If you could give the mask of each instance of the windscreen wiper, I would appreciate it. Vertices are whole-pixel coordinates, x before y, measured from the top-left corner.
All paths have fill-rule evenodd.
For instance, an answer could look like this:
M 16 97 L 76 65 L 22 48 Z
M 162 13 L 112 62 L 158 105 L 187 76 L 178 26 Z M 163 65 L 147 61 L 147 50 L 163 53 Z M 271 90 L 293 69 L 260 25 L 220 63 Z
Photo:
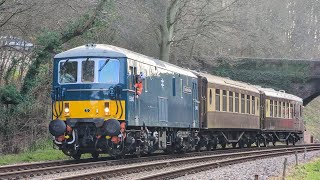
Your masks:
M 62 68 L 65 68 L 66 65 L 70 59 L 69 58 L 63 63 Z
M 109 59 L 106 59 L 105 63 L 101 66 L 103 67 L 100 67 L 98 71 L 100 72 L 105 66 L 109 61 L 111 59 L 107 58 Z

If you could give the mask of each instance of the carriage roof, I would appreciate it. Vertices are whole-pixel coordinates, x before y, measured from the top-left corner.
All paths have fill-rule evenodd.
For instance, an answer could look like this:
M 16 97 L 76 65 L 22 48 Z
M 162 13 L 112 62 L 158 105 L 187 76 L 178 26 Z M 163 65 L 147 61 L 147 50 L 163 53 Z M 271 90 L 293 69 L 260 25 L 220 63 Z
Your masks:
M 303 101 L 303 99 L 297 96 L 287 93 L 286 93 L 283 91 L 277 91 L 271 88 L 264 88 L 258 87 L 258 89 L 268 97 L 280 98 L 294 101 L 302 103 Z
M 217 84 L 229 87 L 233 87 L 236 88 L 253 92 L 258 93 L 259 93 L 259 90 L 257 88 L 250 84 L 243 82 L 235 81 L 228 78 L 227 78 L 216 76 L 209 74 L 201 72 L 194 72 L 197 74 L 201 76 L 206 78 L 209 84 L 210 83 Z

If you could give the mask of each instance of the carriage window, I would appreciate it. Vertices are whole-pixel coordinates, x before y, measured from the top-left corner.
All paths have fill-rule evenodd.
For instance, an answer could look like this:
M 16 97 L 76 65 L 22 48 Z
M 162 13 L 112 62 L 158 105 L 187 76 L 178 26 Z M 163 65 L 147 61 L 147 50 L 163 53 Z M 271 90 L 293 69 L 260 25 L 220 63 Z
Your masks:
M 59 83 L 76 83 L 77 81 L 77 68 L 78 62 L 72 61 L 74 62 L 68 62 L 68 60 L 65 62 L 61 62 L 60 64 L 59 79 Z
M 285 118 L 285 110 L 286 112 L 285 108 L 285 104 L 286 103 L 282 102 L 282 117 Z
M 215 100 L 216 111 L 220 111 L 220 89 L 216 89 L 216 93 Z
M 286 103 L 286 118 L 289 118 L 289 107 L 290 109 L 289 103 Z
M 292 117 L 293 113 L 293 105 L 291 104 L 289 104 L 290 108 L 289 109 L 289 118 L 292 119 L 293 115 Z
M 257 109 L 258 114 L 259 112 L 260 108 L 259 110 L 260 106 L 259 98 L 257 98 L 257 105 L 256 107 Z
M 223 90 L 223 105 L 222 103 L 223 107 L 223 111 L 227 111 L 227 94 L 226 90 Z
M 278 117 L 278 101 L 274 101 L 274 117 Z
M 245 95 L 243 94 L 241 94 L 241 113 L 245 113 Z
M 247 95 L 247 106 L 246 113 L 249 114 L 250 114 L 250 95 Z
M 209 94 L 210 92 L 209 96 L 209 101 L 211 106 L 212 102 L 212 91 L 211 88 Z
M 286 118 L 289 118 L 289 103 L 286 103 Z
M 183 98 L 183 79 L 180 79 L 180 97 Z
M 118 60 L 112 59 L 108 59 L 104 60 L 100 60 L 99 62 L 98 71 L 98 82 L 111 84 L 115 84 L 119 83 L 119 72 L 120 64 Z
M 233 112 L 233 92 L 230 92 L 229 90 L 229 112 Z
M 250 113 L 255 114 L 255 98 L 256 97 L 252 96 L 252 112 Z
M 274 117 L 273 110 L 273 100 L 270 100 L 270 117 Z
M 279 117 L 283 117 L 283 111 L 282 102 L 279 102 Z
M 81 78 L 82 82 L 94 82 L 94 61 L 93 61 L 86 60 L 82 62 L 82 74 Z
M 235 93 L 235 112 L 239 113 L 239 93 Z
M 175 77 L 173 77 L 172 80 L 172 84 L 173 96 L 176 96 L 176 88 Z
M 143 81 L 144 87 L 145 92 L 148 92 L 148 81 L 147 80 L 148 72 L 145 68 L 144 72 L 143 70 L 144 80 L 143 79 L 144 83 Z M 175 94 L 174 95 L 175 97 Z

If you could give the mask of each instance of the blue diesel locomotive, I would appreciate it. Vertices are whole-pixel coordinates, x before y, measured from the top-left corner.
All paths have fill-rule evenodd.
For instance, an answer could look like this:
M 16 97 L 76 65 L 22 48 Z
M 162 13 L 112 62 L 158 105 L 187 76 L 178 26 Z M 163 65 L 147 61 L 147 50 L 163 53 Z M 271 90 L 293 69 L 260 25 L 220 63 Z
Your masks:
M 262 126 L 263 116 L 264 103 L 267 96 L 261 96 L 264 92 L 252 85 L 189 70 L 115 46 L 99 44 L 90 44 L 65 51 L 55 56 L 53 65 L 52 114 L 53 119 L 49 125 L 49 131 L 54 137 L 54 143 L 67 155 L 79 160 L 83 153 L 91 153 L 93 157 L 98 157 L 102 153 L 107 153 L 113 156 L 122 156 L 126 154 L 150 154 L 157 150 L 162 150 L 168 152 L 184 152 L 204 148 L 208 150 L 215 149 L 219 143 L 224 148 L 228 144 L 250 147 L 252 143 L 259 144 L 277 141 L 296 142 L 301 139 L 302 127 L 285 129 L 277 128 L 265 133 Z M 290 107 L 301 107 L 302 100 L 296 97 L 292 99 L 286 99 L 282 109 L 284 116 L 274 120 L 281 122 L 291 113 L 290 117 L 293 122 L 302 120 L 292 115 Z M 282 93 L 275 100 L 281 99 L 287 93 Z M 270 106 L 267 112 L 270 117 Z
M 53 119 L 48 128 L 55 138 L 54 142 L 64 153 L 77 159 L 84 153 L 92 153 L 93 157 L 97 157 L 101 153 L 108 153 L 112 155 L 121 155 L 131 153 L 151 153 L 158 149 L 172 151 L 177 149 L 182 150 L 191 149 L 197 141 L 194 136 L 199 130 L 198 114 L 197 77 L 191 72 L 173 65 L 135 53 L 131 51 L 114 46 L 97 44 L 78 47 L 59 54 L 54 57 L 53 90 L 52 96 L 53 102 Z M 143 85 L 137 93 L 137 79 L 143 78 Z

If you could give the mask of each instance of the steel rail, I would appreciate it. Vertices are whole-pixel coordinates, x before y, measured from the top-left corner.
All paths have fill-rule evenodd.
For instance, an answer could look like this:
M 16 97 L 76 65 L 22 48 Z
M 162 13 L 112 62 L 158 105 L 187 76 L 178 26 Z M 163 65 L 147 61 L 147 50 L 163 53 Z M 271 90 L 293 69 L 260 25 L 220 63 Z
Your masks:
M 242 162 L 246 160 L 250 160 L 258 158 L 277 156 L 294 153 L 295 151 L 302 152 L 306 149 L 309 151 L 320 150 L 320 146 L 308 146 L 304 147 L 300 147 L 284 148 L 264 150 L 253 151 L 223 154 L 208 155 L 195 157 L 184 158 L 169 160 L 161 162 L 156 162 L 149 164 L 138 164 L 120 168 L 100 171 L 98 172 L 89 173 L 59 178 L 55 180 L 67 179 L 65 180 L 86 179 L 105 179 L 117 177 L 127 174 L 149 171 L 157 169 L 161 169 L 173 166 L 178 166 L 182 164 L 194 163 L 201 162 L 210 162 L 205 165 L 212 167 L 216 167 L 221 166 L 226 164 Z M 186 172 L 195 172 L 193 167 L 186 171 L 182 170 L 176 172 L 179 174 L 175 174 L 176 170 L 144 177 L 146 179 L 162 179 L 176 177 L 186 174 Z M 198 168 L 194 168 L 200 171 L 206 166 L 202 165 Z M 229 160 L 220 160 L 227 158 L 233 158 Z M 217 161 L 215 162 L 211 162 L 209 161 Z
M 144 157 L 140 160 L 136 158 L 132 158 L 132 156 L 128 156 L 125 158 L 129 158 L 131 159 L 119 160 L 117 161 L 119 162 L 114 161 L 114 158 L 110 157 L 105 157 L 97 159 L 90 158 L 86 159 L 76 160 L 71 160 L 51 161 L 45 162 L 27 163 L 14 165 L 10 165 L 0 166 L 0 174 L 5 173 L 12 172 L 16 172 L 20 171 L 36 169 L 50 167 L 67 165 L 84 163 L 102 161 L 110 161 L 110 163 L 115 163 L 115 165 L 132 163 L 136 163 L 145 161 L 146 158 Z M 202 153 L 207 153 L 208 155 L 213 154 L 218 154 L 234 152 L 245 151 L 251 151 L 256 150 L 256 146 L 251 148 L 235 149 L 218 149 L 214 151 L 205 151 L 201 152 L 201 156 L 205 154 Z M 182 157 L 195 156 L 196 154 L 200 154 L 199 152 L 194 152 L 192 153 L 188 153 L 180 155 L 175 154 L 171 155 L 166 155 L 160 154 L 161 155 L 160 157 L 159 154 L 153 155 L 156 157 L 151 156 L 150 160 L 159 160 L 167 157 L 176 158 Z M 261 149 L 273 149 L 287 147 L 313 146 L 319 144 L 310 144 L 308 145 L 302 145 L 290 146 L 282 145 L 265 147 L 261 147 Z
M 99 167 L 116 165 L 137 163 L 168 159 L 183 158 L 201 156 L 210 155 L 214 155 L 226 153 L 247 152 L 251 152 L 256 150 L 277 149 L 284 148 L 284 147 L 288 148 L 288 146 L 280 145 L 281 146 L 273 146 L 261 148 L 254 148 L 232 149 L 220 149 L 216 151 L 209 151 L 188 153 L 184 154 L 162 155 L 149 156 L 145 157 L 115 160 L 111 160 L 111 157 L 101 158 L 97 160 L 95 159 L 86 159 L 78 161 L 74 160 L 56 161 L 47 162 L 41 163 L 34 163 L 15 165 L 4 166 L 0 167 L 0 179 L 23 178 L 34 177 L 49 174 L 71 171 L 75 171 L 85 169 L 95 168 Z M 290 147 L 299 147 L 314 146 L 318 144 L 308 144 L 310 145 L 305 145 L 289 146 Z
M 282 152 L 274 152 L 270 153 L 253 155 L 242 157 L 235 158 L 208 163 L 203 164 L 176 170 L 167 171 L 150 175 L 139 178 L 137 179 L 142 180 L 157 180 L 170 179 L 179 177 L 204 171 L 212 169 L 221 167 L 240 163 L 249 161 L 263 158 L 267 158 L 281 156 L 290 154 L 294 154 L 296 152 L 303 152 L 304 150 L 299 149 L 301 150 L 294 150 Z M 320 150 L 320 148 L 315 148 L 313 149 L 309 149 L 306 151 Z

